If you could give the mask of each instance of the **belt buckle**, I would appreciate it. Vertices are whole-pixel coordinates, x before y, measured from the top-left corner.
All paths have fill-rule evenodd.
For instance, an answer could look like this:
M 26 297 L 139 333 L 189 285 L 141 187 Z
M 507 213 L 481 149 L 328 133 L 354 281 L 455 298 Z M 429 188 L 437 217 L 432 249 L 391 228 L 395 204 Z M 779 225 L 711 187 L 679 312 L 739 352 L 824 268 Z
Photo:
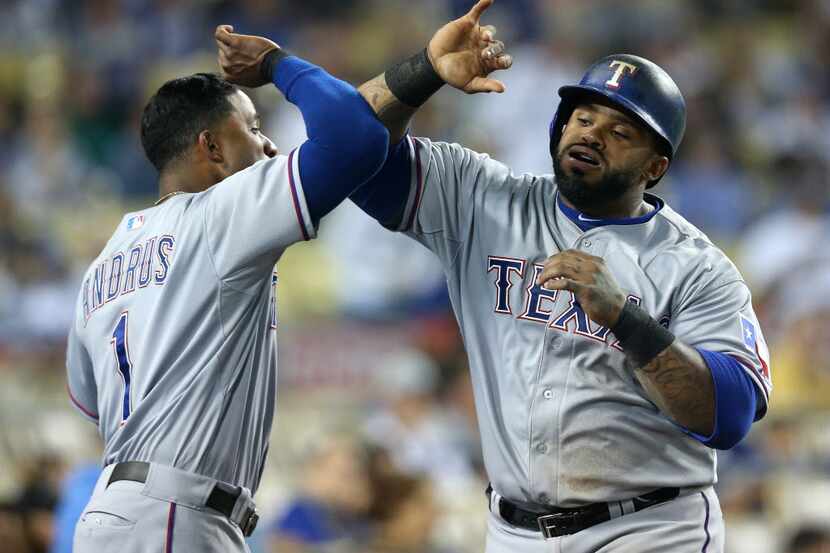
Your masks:
M 537 517 L 537 523 L 545 539 L 557 537 L 571 533 L 567 530 L 576 521 L 577 513 L 554 513 L 552 514 L 544 515 Z
M 243 518 L 242 524 L 240 527 L 244 536 L 247 537 L 251 536 L 255 529 L 259 520 L 259 516 L 257 510 L 254 508 L 249 508 Z

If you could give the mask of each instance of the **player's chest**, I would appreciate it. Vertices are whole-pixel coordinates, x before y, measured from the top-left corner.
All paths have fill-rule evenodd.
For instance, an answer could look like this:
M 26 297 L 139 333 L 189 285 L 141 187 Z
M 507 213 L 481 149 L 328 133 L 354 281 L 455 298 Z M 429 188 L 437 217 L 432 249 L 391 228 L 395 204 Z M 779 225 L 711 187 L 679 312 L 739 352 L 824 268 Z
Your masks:
M 609 329 L 591 320 L 570 291 L 547 290 L 536 283 L 550 257 L 565 249 L 577 249 L 603 259 L 619 287 L 629 300 L 643 307 L 664 325 L 668 325 L 671 309 L 671 284 L 640 267 L 638 254 L 625 245 L 599 233 L 571 236 L 569 241 L 542 237 L 528 240 L 526 244 L 502 243 L 496 240 L 467 259 L 466 274 L 466 296 L 475 295 L 480 299 L 474 308 L 478 311 L 478 320 L 487 319 L 494 326 L 505 330 L 509 328 L 528 338 L 561 333 L 576 337 L 593 347 L 600 345 L 620 349 Z

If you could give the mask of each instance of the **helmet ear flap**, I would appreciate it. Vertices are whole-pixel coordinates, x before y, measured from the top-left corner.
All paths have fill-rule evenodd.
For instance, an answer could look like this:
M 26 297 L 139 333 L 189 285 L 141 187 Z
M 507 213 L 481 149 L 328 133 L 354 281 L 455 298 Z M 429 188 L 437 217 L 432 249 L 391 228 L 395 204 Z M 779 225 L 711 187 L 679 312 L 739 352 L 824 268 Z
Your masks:
M 563 130 L 571 116 L 574 109 L 572 102 L 562 100 L 549 127 L 549 137 L 550 135 L 549 149 L 551 156 L 555 158 L 558 145 L 562 135 Z

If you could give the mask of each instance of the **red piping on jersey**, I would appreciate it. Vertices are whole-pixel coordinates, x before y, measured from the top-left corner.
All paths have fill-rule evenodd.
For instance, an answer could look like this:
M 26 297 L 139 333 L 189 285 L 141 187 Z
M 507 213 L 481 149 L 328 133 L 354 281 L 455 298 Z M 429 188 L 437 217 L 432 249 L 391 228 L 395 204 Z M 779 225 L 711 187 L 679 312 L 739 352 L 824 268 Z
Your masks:
M 751 374 L 757 376 L 762 386 L 762 391 L 765 400 L 768 400 L 769 393 L 768 384 L 768 378 L 769 370 L 767 365 L 757 350 L 757 343 L 756 345 L 756 351 L 759 360 L 762 366 L 762 372 L 760 375 L 758 370 L 751 364 L 746 361 L 738 355 L 728 353 L 728 355 L 737 361 L 743 366 L 749 370 Z
M 165 543 L 164 553 L 173 553 L 173 534 L 175 519 L 176 503 L 172 502 L 174 503 L 170 503 L 167 525 Z
M 414 148 L 415 153 L 416 173 L 416 187 L 415 196 L 412 209 L 405 229 L 411 230 L 414 224 L 415 217 L 418 209 L 421 197 L 423 183 L 422 182 L 422 170 L 420 160 L 419 147 L 418 142 L 410 138 Z
M 96 421 L 99 419 L 98 415 L 94 414 L 89 410 L 84 407 L 73 395 L 67 383 L 66 389 L 70 399 L 72 402 L 78 409 L 91 418 L 95 419 Z
M 293 160 L 296 150 L 296 149 L 289 154 L 288 163 L 288 172 L 290 188 L 295 211 L 301 231 L 304 240 L 308 241 L 310 238 L 304 222 L 294 179 L 292 167 Z
M 756 342 L 755 347 L 755 351 L 759 361 L 762 367 L 762 374 L 766 380 L 770 378 L 769 368 L 760 352 L 757 341 Z

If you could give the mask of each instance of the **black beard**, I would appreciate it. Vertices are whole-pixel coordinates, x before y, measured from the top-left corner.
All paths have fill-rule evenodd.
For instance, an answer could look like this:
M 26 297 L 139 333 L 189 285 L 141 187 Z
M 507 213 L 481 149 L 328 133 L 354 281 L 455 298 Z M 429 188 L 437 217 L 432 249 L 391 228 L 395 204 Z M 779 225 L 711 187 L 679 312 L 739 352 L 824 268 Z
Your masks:
M 589 212 L 594 208 L 604 206 L 617 200 L 636 185 L 637 170 L 627 171 L 608 172 L 599 182 L 592 186 L 585 183 L 582 176 L 577 174 L 567 175 L 561 165 L 560 159 L 563 154 L 558 155 L 553 157 L 553 170 L 556 177 L 556 182 L 559 190 L 568 201 L 580 211 Z

